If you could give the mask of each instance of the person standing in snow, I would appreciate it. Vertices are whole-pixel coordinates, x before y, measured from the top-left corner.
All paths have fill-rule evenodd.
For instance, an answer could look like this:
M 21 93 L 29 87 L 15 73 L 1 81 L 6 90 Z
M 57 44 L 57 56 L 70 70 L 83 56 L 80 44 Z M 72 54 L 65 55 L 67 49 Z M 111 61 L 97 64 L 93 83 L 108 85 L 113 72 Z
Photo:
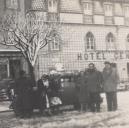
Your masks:
M 87 83 L 86 81 L 87 86 L 87 90 L 89 94 L 89 106 L 91 111 L 94 112 L 100 112 L 100 108 L 101 98 L 100 93 L 102 89 L 102 74 L 98 71 L 96 69 L 95 65 L 92 63 L 90 63 L 87 70 L 85 74 L 86 75 Z
M 76 81 L 77 92 L 80 105 L 80 109 L 83 113 L 84 110 L 84 112 L 88 110 L 88 98 L 89 100 L 87 88 L 86 79 L 84 72 L 85 71 L 81 71 L 78 76 L 77 80 Z
M 106 94 L 107 105 L 108 111 L 113 111 L 117 110 L 117 85 L 119 81 L 119 77 L 117 71 L 115 66 L 114 68 L 114 64 L 112 67 L 111 63 L 106 61 L 104 64 L 105 64 L 105 66 L 103 70 L 103 81 L 104 79 L 103 87 L 104 91 Z
M 38 83 L 38 88 L 39 102 L 40 112 L 44 114 L 45 114 L 44 111 L 46 108 L 47 110 L 47 114 L 50 115 L 51 115 L 50 110 L 50 106 L 48 94 L 48 90 L 50 89 L 50 85 L 49 76 L 45 74 L 43 75 L 42 75 L 41 79 L 38 80 L 37 85 Z

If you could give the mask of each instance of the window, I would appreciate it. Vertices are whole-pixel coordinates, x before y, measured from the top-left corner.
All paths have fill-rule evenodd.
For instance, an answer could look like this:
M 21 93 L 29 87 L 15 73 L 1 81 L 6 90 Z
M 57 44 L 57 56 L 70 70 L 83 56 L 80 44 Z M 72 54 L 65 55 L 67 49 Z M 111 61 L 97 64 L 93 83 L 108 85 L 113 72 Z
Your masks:
M 114 8 L 115 15 L 120 16 L 124 15 L 123 14 L 123 12 L 122 5 L 119 3 L 115 3 L 115 7 L 114 5 L 115 9 Z
M 127 41 L 129 44 L 129 33 L 127 36 Z
M 8 46 L 9 45 L 14 45 L 15 41 L 14 40 L 14 36 L 11 32 L 5 31 L 4 30 L 3 37 L 4 39 Z
M 129 33 L 126 38 L 126 49 L 129 50 Z
M 86 35 L 86 50 L 95 50 L 95 42 L 94 35 L 90 32 L 89 31 Z
M 8 71 L 8 60 L 3 58 L 3 60 L 1 57 L 0 62 L 0 80 L 7 78 L 9 76 Z
M 126 18 L 129 17 L 129 6 L 125 6 L 124 9 L 124 14 Z
M 57 13 L 58 3 L 58 1 L 56 0 L 48 0 L 48 12 L 52 12 Z
M 52 3 L 53 2 L 49 1 L 49 7 L 52 7 Z
M 92 15 L 92 3 L 87 3 L 89 2 L 83 4 L 84 14 L 88 15 Z
M 107 50 L 115 50 L 115 39 L 113 34 L 111 33 L 109 33 L 106 38 L 107 46 Z
M 51 51 L 59 51 L 60 49 L 60 36 L 58 35 L 56 31 L 52 31 L 49 37 L 50 37 L 49 46 L 49 47 Z
M 112 25 L 114 23 L 113 20 L 114 22 L 113 17 L 113 5 L 109 3 L 107 4 L 108 3 L 104 4 L 104 8 L 105 18 L 105 24 L 108 25 Z
M 113 8 L 112 4 L 104 4 L 105 17 L 106 16 L 113 16 Z
M 11 9 L 18 9 L 18 0 L 6 0 L 6 8 Z
M 104 11 L 103 10 L 102 2 L 98 1 L 94 1 L 94 13 L 97 14 L 103 14 Z

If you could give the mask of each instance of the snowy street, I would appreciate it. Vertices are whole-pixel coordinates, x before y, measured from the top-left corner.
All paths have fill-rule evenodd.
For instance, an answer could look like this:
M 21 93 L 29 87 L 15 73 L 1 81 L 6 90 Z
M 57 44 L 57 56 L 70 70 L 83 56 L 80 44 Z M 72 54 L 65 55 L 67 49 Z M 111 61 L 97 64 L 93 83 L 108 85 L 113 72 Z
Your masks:
M 118 111 L 112 112 L 107 112 L 105 98 L 101 108 L 102 108 L 102 112 L 98 113 L 86 112 L 88 113 L 81 113 L 76 111 L 64 112 L 63 114 L 55 116 L 49 117 L 41 117 L 35 116 L 30 119 L 23 119 L 15 118 L 14 114 L 12 112 L 1 112 L 0 115 L 0 128 L 129 128 L 129 102 L 128 98 L 129 96 L 129 92 L 127 91 L 125 92 L 119 92 L 118 95 L 118 102 L 119 108 L 118 106 Z M 8 106 L 4 103 L 2 103 L 0 104 L 0 108 L 3 111 L 5 106 Z M 105 97 L 104 93 L 103 95 L 102 93 L 102 97 Z

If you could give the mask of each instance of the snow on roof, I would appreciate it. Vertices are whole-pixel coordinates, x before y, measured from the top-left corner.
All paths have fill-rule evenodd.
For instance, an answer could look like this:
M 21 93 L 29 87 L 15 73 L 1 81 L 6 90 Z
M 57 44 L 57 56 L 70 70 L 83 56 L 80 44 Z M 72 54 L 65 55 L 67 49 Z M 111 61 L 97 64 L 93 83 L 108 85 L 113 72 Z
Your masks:
M 118 2 L 127 3 L 128 2 L 129 4 L 129 0 L 59 0 L 60 1 L 60 5 L 59 9 L 60 7 L 60 12 L 70 12 L 81 13 L 82 11 L 81 2 L 92 1 L 100 1 L 104 2 L 105 1 L 114 2 Z M 32 0 L 32 9 L 33 9 L 36 10 L 34 9 L 41 10 L 47 10 L 47 1 L 45 0 Z
M 72 12 L 76 12 L 81 13 L 82 12 L 81 3 L 80 5 L 80 0 L 61 0 L 60 2 L 60 6 L 61 12 L 64 12 L 66 11 L 69 12 L 67 11 Z

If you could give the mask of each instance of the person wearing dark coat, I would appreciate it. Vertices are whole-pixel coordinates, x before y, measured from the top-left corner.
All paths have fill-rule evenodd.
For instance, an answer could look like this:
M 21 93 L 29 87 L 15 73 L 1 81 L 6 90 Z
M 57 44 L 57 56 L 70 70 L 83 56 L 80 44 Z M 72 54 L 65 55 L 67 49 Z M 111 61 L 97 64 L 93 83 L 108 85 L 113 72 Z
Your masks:
M 110 62 L 106 61 L 105 64 L 105 66 L 103 70 L 103 81 L 104 79 L 103 86 L 104 92 L 106 93 L 107 105 L 108 111 L 113 111 L 117 110 L 118 105 L 117 104 L 117 85 L 119 81 L 119 77 L 117 71 L 117 70 L 114 64 L 112 66 Z
M 80 105 L 80 109 L 83 113 L 84 112 L 88 110 L 88 106 L 89 94 L 88 95 L 86 80 L 87 82 L 85 75 L 83 71 L 82 70 L 78 76 L 77 80 L 76 81 L 76 85 L 77 89 L 76 87 L 77 91 L 78 97 Z
M 49 92 L 50 94 L 50 85 L 49 76 L 45 74 L 43 75 L 42 75 L 41 79 L 39 79 L 37 83 L 38 87 L 39 106 L 41 114 L 47 114 L 45 113 L 44 113 L 45 111 L 43 110 L 47 109 L 47 113 L 49 115 L 51 115 L 50 106 L 50 99 L 49 94 L 50 96 Z
M 87 88 L 89 95 L 89 106 L 91 111 L 94 112 L 100 112 L 100 108 L 101 98 L 100 93 L 102 89 L 101 85 L 102 83 L 102 74 L 98 71 L 96 69 L 94 64 L 92 63 L 90 63 L 88 68 L 86 72 L 85 73 L 87 81 Z
M 32 90 L 33 86 L 32 88 L 32 83 L 30 79 L 26 77 L 26 75 L 25 71 L 21 70 L 19 74 L 21 74 L 18 76 L 20 76 L 15 82 L 15 92 L 17 96 L 16 104 L 16 108 L 18 113 L 21 117 L 30 117 L 32 112 Z
M 38 99 L 40 111 L 42 114 L 43 111 L 46 107 L 46 96 L 45 98 L 47 91 L 47 89 L 45 85 L 44 86 L 45 81 L 49 80 L 48 79 L 46 75 L 42 75 L 41 80 L 40 78 L 37 82 L 38 88 Z M 49 84 L 49 83 L 48 82 L 48 84 Z

